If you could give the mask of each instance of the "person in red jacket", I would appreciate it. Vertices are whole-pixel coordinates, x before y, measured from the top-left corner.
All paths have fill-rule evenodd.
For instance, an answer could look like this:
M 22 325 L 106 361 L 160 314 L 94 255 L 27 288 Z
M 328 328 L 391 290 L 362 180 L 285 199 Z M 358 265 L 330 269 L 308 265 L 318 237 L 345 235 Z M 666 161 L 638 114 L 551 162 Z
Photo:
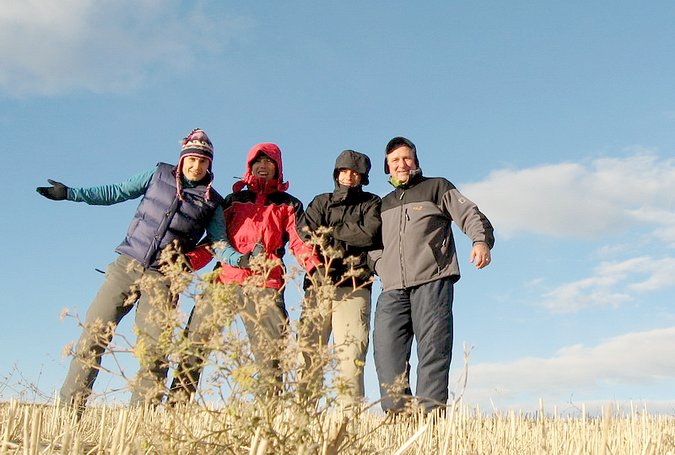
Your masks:
M 289 184 L 283 180 L 283 170 L 281 152 L 277 145 L 270 143 L 260 143 L 251 148 L 248 154 L 245 174 L 242 179 L 233 185 L 233 192 L 225 198 L 223 205 L 226 227 L 230 244 L 243 255 L 234 265 L 229 261 L 222 261 L 218 281 L 229 288 L 228 298 L 235 299 L 250 342 L 254 357 L 261 368 L 280 379 L 278 356 L 269 356 L 269 347 L 283 338 L 287 325 L 288 317 L 283 296 L 284 276 L 283 258 L 287 243 L 301 266 L 310 273 L 320 263 L 311 246 L 302 240 L 296 221 L 302 217 L 303 206 L 299 200 L 286 192 Z M 223 328 L 209 322 L 219 302 L 204 295 L 195 305 L 186 329 L 189 344 L 194 350 L 179 363 L 171 389 L 171 401 L 179 401 L 192 395 L 196 390 L 203 365 L 209 354 L 205 345 L 215 330 L 219 334 Z M 267 264 L 277 261 L 276 265 L 263 269 L 249 266 L 250 258 L 263 255 Z M 207 255 L 205 263 L 211 259 Z

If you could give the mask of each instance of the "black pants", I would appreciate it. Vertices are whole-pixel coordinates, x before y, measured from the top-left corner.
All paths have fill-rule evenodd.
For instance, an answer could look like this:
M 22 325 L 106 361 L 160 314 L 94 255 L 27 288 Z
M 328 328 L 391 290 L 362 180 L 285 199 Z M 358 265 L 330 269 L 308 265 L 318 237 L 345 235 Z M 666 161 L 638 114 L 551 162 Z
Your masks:
M 410 360 L 413 337 L 417 340 L 417 355 L 418 359 L 417 374 L 416 395 L 421 405 L 428 410 L 445 405 L 448 398 L 449 369 L 452 355 L 453 327 L 452 305 L 453 297 L 453 282 L 448 279 L 442 279 L 412 288 L 385 291 L 380 294 L 377 304 L 374 323 L 374 357 L 382 399 L 382 408 L 386 411 L 396 411 L 401 409 L 412 395 L 409 384 Z M 403 376 L 405 386 L 399 395 L 389 393 L 390 385 Z

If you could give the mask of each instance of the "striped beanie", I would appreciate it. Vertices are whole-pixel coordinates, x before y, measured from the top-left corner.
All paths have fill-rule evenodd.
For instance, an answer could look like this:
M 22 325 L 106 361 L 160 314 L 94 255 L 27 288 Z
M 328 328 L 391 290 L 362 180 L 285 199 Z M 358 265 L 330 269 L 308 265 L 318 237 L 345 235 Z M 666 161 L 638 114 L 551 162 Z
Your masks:
M 210 198 L 210 193 L 213 177 L 212 170 L 213 150 L 213 146 L 210 140 L 204 131 L 199 128 L 194 128 L 181 142 L 181 151 L 176 173 L 177 194 L 179 199 L 183 201 L 182 192 L 182 180 L 181 182 L 183 161 L 186 156 L 195 156 L 209 159 L 209 165 L 208 172 L 211 178 L 208 184 L 205 197 L 208 201 Z
M 195 128 L 181 141 L 181 158 L 185 156 L 198 156 L 205 157 L 212 161 L 213 157 L 213 146 L 209 138 L 203 130 L 199 128 Z

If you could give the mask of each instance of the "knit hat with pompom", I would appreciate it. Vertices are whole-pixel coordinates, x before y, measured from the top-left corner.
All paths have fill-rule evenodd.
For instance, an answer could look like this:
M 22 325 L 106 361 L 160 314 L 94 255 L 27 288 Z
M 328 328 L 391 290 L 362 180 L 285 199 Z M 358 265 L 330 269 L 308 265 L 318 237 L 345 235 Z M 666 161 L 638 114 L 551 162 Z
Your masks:
M 181 151 L 176 173 L 176 179 L 177 193 L 180 200 L 183 200 L 182 193 L 182 168 L 184 158 L 188 156 L 195 156 L 209 159 L 209 164 L 208 173 L 210 178 L 205 195 L 206 200 L 210 200 L 210 191 L 213 178 L 212 170 L 213 150 L 213 145 L 205 132 L 199 128 L 194 128 L 181 142 Z

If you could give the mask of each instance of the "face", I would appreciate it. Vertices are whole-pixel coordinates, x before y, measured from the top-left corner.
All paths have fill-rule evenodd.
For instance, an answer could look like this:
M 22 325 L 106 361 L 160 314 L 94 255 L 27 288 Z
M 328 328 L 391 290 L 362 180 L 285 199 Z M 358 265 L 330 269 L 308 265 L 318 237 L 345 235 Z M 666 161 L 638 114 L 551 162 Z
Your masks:
M 265 155 L 261 154 L 254 160 L 251 166 L 251 171 L 254 177 L 258 177 L 267 180 L 273 179 L 276 174 L 276 164 L 272 159 Z
M 339 169 L 338 177 L 338 181 L 340 185 L 352 187 L 356 187 L 360 185 L 361 181 L 361 175 L 353 170 L 345 168 Z
M 391 174 L 394 178 L 402 183 L 406 183 L 409 179 L 411 170 L 416 170 L 417 166 L 415 162 L 415 155 L 413 151 L 410 147 L 404 145 L 395 149 L 387 155 L 387 162 Z
M 210 163 L 210 160 L 204 157 L 196 156 L 187 156 L 183 158 L 182 173 L 189 181 L 201 181 L 207 174 Z

